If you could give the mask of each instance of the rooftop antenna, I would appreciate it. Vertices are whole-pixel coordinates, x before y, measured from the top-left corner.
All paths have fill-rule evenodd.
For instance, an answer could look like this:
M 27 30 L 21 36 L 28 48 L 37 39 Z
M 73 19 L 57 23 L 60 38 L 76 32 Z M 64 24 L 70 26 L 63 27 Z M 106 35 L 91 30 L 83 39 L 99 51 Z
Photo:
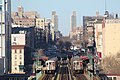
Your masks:
M 106 0 L 105 1 L 105 11 L 104 18 L 108 17 L 109 14 L 107 10 L 107 4 Z

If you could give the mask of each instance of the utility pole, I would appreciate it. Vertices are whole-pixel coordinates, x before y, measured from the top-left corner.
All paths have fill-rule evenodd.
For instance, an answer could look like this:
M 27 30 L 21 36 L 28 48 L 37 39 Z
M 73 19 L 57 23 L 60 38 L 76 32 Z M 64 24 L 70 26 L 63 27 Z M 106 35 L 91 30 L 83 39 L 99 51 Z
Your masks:
M 95 27 L 93 22 L 93 56 L 92 60 L 93 66 L 93 76 L 94 74 L 94 61 L 95 49 L 96 45 L 95 40 Z
M 92 21 L 89 21 L 87 26 L 92 28 L 93 29 L 92 33 L 91 37 L 92 35 L 92 41 L 93 41 L 92 45 L 88 46 L 90 47 L 90 50 L 91 54 L 88 54 L 89 59 L 90 57 L 90 62 L 92 66 L 92 71 L 93 77 L 96 73 L 95 65 L 96 65 L 94 58 L 95 60 L 96 56 L 96 48 L 95 35 L 95 23 L 98 21 L 96 20 Z
M 95 69 L 96 64 L 95 59 L 97 58 L 96 54 L 97 56 L 96 51 L 96 47 L 95 34 L 95 24 L 97 21 L 97 19 L 94 23 L 93 21 L 93 60 L 92 58 L 93 66 L 93 75 L 96 75 L 96 67 Z

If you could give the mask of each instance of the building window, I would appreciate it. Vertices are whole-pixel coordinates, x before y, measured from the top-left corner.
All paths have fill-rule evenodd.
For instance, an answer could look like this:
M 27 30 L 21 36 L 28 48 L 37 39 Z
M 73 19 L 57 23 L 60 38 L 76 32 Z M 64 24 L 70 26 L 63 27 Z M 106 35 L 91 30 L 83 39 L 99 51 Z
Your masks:
M 22 62 L 20 60 L 20 65 L 22 65 Z
M 17 55 L 15 55 L 15 59 L 17 59 Z
M 22 56 L 20 54 L 20 59 L 22 59 Z
M 40 21 L 43 22 L 43 20 Z
M 16 70 L 17 70 L 16 66 L 15 69 Z
M 16 37 L 14 37 L 14 41 L 16 41 Z
M 16 45 L 16 42 L 13 42 L 13 45 Z
M 113 80 L 117 80 L 116 77 L 113 77 Z
M 19 53 L 23 53 L 22 52 L 21 48 Z
M 15 66 L 17 66 L 17 61 L 15 61 Z
M 15 53 L 17 53 L 17 50 L 15 48 Z

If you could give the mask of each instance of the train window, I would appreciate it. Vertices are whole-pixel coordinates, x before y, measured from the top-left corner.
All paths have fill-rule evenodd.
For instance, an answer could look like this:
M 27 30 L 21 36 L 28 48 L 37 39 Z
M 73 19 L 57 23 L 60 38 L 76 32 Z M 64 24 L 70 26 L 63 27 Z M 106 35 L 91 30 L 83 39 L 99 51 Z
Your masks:
M 48 63 L 47 64 L 48 66 Z
M 82 66 L 82 62 L 80 62 L 81 67 Z
M 53 67 L 55 65 L 54 61 L 53 63 Z
M 77 62 L 77 65 L 79 65 L 79 62 Z
M 74 64 L 75 66 L 75 63 Z
M 73 64 L 75 68 L 75 63 L 73 63 Z
M 116 77 L 113 77 L 113 80 L 117 80 Z

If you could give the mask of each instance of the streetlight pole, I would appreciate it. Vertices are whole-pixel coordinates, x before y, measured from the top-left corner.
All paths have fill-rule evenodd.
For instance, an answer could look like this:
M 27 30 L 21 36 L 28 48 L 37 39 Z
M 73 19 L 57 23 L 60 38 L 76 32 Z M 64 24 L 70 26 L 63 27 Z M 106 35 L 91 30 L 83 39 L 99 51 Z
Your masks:
M 3 44 L 2 39 L 2 35 L 3 37 L 2 33 L 3 35 L 2 30 L 3 30 L 2 27 L 3 27 L 2 24 L 3 23 L 2 20 L 3 22 L 2 17 L 3 17 L 2 14 L 2 10 L 0 11 L 1 13 L 0 12 L 1 16 L 1 56 L 3 56 L 3 49 L 2 51 L 3 47 L 2 49 L 3 45 L 2 42 Z
M 95 27 L 94 26 L 95 26 L 93 22 L 93 55 L 92 61 L 93 65 L 93 76 L 94 74 L 94 61 L 95 49 L 95 45 L 96 47 L 95 42 Z
M 95 24 L 97 21 L 96 19 L 94 23 L 93 21 L 93 60 L 92 58 L 93 66 L 93 75 L 96 75 L 96 70 L 95 65 L 96 67 L 96 63 L 95 59 L 97 58 L 96 47 L 95 34 Z
M 95 65 L 96 65 L 94 58 L 96 58 L 96 48 L 95 35 L 95 23 L 98 21 L 96 20 L 92 21 L 91 20 L 88 24 L 88 26 L 92 27 L 93 31 L 91 32 L 93 33 L 92 36 L 92 40 L 93 42 L 91 46 L 91 52 L 92 52 L 90 56 L 89 54 L 90 60 L 91 58 L 92 70 L 94 76 L 96 73 Z

